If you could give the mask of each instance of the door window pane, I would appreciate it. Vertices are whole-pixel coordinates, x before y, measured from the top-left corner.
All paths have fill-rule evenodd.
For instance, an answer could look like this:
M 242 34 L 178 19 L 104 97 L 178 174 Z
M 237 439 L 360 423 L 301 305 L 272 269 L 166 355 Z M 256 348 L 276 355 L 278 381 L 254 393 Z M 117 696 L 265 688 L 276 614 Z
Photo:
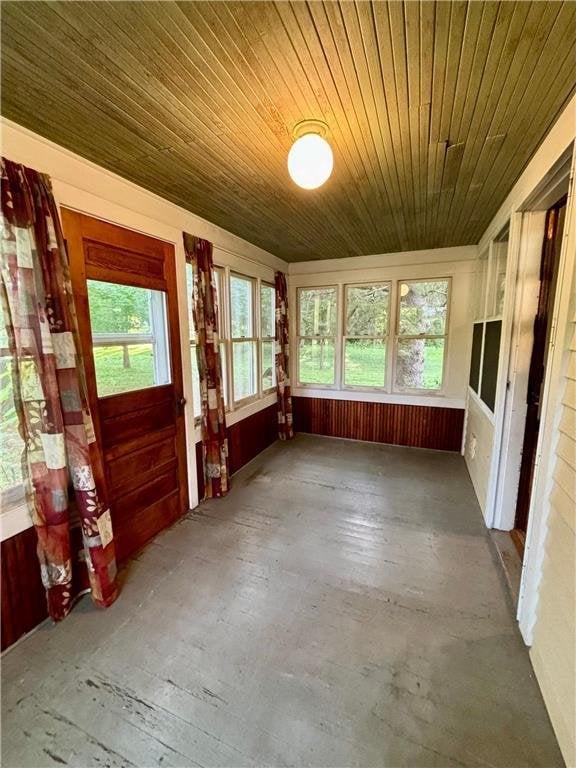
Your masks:
M 334 384 L 335 378 L 335 345 L 333 339 L 300 339 L 299 352 L 299 381 L 303 383 L 328 384 Z
M 165 299 L 164 292 L 143 288 L 92 280 L 88 280 L 88 295 L 97 389 L 99 397 L 170 383 L 171 377 L 169 359 Z
M 231 308 L 231 332 L 233 338 L 250 338 L 254 336 L 253 309 L 253 282 L 250 278 L 245 278 L 235 275 L 231 275 L 230 280 Z
M 94 346 L 93 351 L 97 384 L 98 396 L 102 397 L 123 392 L 151 387 L 155 385 L 154 374 L 154 364 L 152 344 L 124 344 L 118 345 Z
M 245 398 L 252 396 L 257 393 L 256 378 L 256 345 L 254 341 L 233 341 L 233 367 L 234 389 L 234 400 L 239 401 Z
M 299 293 L 299 336 L 334 336 L 336 327 L 336 288 L 312 288 L 301 289 Z
M 399 334 L 408 336 L 427 335 L 445 335 L 445 330 L 448 295 L 448 280 L 438 281 L 413 281 L 400 283 Z
M 349 386 L 383 387 L 385 382 L 386 343 L 384 340 L 359 338 L 353 339 L 347 338 L 345 342 L 345 365 L 344 374 L 345 384 Z
M 440 390 L 442 382 L 445 341 L 441 339 L 400 339 L 397 348 L 396 373 L 396 384 L 399 389 Z

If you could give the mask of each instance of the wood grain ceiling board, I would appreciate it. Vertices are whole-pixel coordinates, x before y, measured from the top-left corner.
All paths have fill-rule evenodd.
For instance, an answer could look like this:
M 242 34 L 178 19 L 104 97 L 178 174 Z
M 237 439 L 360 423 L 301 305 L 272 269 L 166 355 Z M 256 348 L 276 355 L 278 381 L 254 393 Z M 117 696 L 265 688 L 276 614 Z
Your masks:
M 576 88 L 576 3 L 572 2 L 413 2 L 2 2 L 2 115 L 290 261 L 329 258 L 476 243 L 528 161 Z M 333 175 L 321 189 L 301 191 L 288 177 L 286 163 L 293 125 L 307 117 L 325 120 L 336 160 Z

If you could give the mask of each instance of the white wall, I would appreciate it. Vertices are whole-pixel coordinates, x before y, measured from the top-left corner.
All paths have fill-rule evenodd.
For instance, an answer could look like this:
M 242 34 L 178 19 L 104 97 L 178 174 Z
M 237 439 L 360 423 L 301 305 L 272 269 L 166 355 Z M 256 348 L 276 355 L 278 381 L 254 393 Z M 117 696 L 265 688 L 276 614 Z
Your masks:
M 343 300 L 343 285 L 350 283 L 412 279 L 452 278 L 444 381 L 441 393 L 424 394 L 396 393 L 392 391 L 363 391 L 338 385 L 332 387 L 308 386 L 296 386 L 297 378 L 297 317 L 294 308 L 291 314 L 291 357 L 293 394 L 297 396 L 319 397 L 372 402 L 418 404 L 440 407 L 464 408 L 469 369 L 472 322 L 472 302 L 473 280 L 477 250 L 476 246 L 445 248 L 295 263 L 289 266 L 289 303 L 292 308 L 297 307 L 297 289 L 306 286 L 338 286 L 339 316 L 341 320 Z M 394 316 L 395 308 L 392 302 L 389 315 Z
M 288 265 L 282 260 L 258 247 L 158 196 L 4 118 L 0 118 L 1 142 L 1 154 L 10 160 L 24 164 L 51 177 L 57 204 L 151 236 L 173 244 L 175 250 L 184 386 L 186 405 L 186 429 L 188 448 L 188 475 L 191 506 L 195 506 L 198 498 L 194 444 L 200 437 L 194 426 L 192 407 L 192 386 L 185 269 L 185 257 L 182 238 L 183 231 L 208 239 L 214 244 L 214 259 L 216 263 L 255 277 L 273 281 L 275 269 L 287 272 Z M 1 511 L 0 520 L 0 533 L 3 540 L 32 525 L 27 512 L 22 506 Z M 273 394 L 227 415 L 227 422 L 231 424 L 275 402 Z

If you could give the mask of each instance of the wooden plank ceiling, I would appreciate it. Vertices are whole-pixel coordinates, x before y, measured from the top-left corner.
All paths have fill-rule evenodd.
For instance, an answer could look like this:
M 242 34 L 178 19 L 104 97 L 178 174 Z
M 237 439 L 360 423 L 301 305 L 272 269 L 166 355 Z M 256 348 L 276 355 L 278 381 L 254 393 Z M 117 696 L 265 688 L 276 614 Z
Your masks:
M 2 2 L 2 114 L 290 261 L 326 258 L 475 243 L 576 87 L 576 2 L 254 2 L 91 2 Z M 286 163 L 293 125 L 306 117 L 325 120 L 336 160 L 333 175 L 324 188 L 302 191 L 288 177 Z

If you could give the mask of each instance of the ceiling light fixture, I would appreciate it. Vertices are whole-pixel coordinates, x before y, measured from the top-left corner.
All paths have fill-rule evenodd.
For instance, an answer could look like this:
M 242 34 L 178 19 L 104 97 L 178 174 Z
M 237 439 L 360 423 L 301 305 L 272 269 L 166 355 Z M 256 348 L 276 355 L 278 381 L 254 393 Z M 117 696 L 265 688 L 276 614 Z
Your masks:
M 294 143 L 289 151 L 287 163 L 290 176 L 297 185 L 305 189 L 314 189 L 319 187 L 327 181 L 333 171 L 333 152 L 325 137 L 328 127 L 324 122 L 316 120 L 305 120 L 298 123 L 293 129 Z

